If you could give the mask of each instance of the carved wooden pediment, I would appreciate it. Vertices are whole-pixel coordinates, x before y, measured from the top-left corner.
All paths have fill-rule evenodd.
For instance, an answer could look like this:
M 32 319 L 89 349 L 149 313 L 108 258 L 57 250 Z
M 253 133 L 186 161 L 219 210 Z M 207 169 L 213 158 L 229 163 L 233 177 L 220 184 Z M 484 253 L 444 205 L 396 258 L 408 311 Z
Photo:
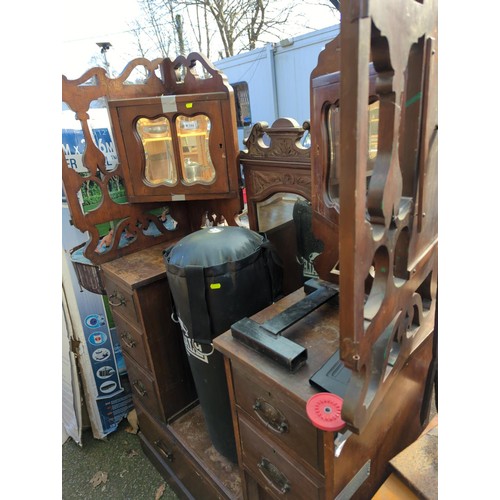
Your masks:
M 310 148 L 302 144 L 305 134 L 310 127 L 307 121 L 301 127 L 296 120 L 289 118 L 278 118 L 270 128 L 266 122 L 258 122 L 253 126 L 249 135 L 245 142 L 247 150 L 241 152 L 240 156 L 242 160 L 251 158 L 253 160 L 268 160 L 289 162 L 291 167 L 297 162 L 306 163 L 310 163 Z

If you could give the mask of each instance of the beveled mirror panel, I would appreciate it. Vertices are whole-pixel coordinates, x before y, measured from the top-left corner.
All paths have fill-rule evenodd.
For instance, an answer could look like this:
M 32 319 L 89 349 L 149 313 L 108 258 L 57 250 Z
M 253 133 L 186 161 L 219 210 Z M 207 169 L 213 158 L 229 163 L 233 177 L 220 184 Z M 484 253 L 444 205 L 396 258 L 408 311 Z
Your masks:
M 210 155 L 209 146 L 211 123 L 207 115 L 200 114 L 192 117 L 181 115 L 177 116 L 175 121 L 180 153 L 183 183 L 192 184 L 196 183 L 209 184 L 215 180 L 215 169 Z
M 153 119 L 143 117 L 137 121 L 136 128 L 144 147 L 146 161 L 144 175 L 146 182 L 152 185 L 165 184 L 171 186 L 176 185 L 178 180 L 172 143 L 171 127 L 168 120 L 164 117 Z
M 338 158 L 338 154 L 340 142 L 340 113 L 339 100 L 334 103 L 329 105 L 325 114 L 328 143 L 328 194 L 333 203 L 338 207 L 339 203 L 339 190 L 340 166 Z M 378 134 L 379 112 L 379 101 L 376 97 L 372 97 L 368 109 L 368 154 L 367 177 L 371 176 L 378 151 Z
M 297 201 L 305 201 L 305 198 L 299 195 L 290 193 L 280 192 L 260 202 L 256 202 L 257 216 L 259 231 L 265 232 L 293 219 L 293 212 L 294 206 Z

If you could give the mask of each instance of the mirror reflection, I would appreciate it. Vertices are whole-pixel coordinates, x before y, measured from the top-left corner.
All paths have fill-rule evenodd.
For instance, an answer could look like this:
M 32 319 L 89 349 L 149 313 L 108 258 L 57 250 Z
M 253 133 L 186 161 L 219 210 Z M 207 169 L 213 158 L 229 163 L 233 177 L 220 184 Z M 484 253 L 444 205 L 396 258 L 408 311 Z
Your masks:
M 288 286 L 290 291 L 296 290 L 304 282 L 313 277 L 318 277 L 313 265 L 314 260 L 323 250 L 323 244 L 314 237 L 312 230 L 312 209 L 310 201 L 300 195 L 283 192 L 279 192 L 265 200 L 256 203 L 258 230 L 265 233 L 283 259 L 287 264 L 287 283 L 283 286 Z M 291 271 L 292 267 L 297 271 Z
M 94 144 L 104 156 L 105 165 L 106 171 L 111 171 L 115 169 L 118 163 L 118 159 L 114 143 L 111 132 L 111 127 L 106 102 L 103 98 L 91 101 L 87 114 L 87 123 L 90 133 L 90 137 Z M 83 156 L 87 148 L 86 141 L 81 122 L 77 117 L 75 112 L 67 104 L 63 102 L 62 117 L 62 147 L 68 167 L 76 171 L 83 177 L 90 176 L 90 172 L 83 162 Z
M 189 117 L 180 115 L 176 118 L 175 124 L 178 138 L 183 180 L 186 184 L 201 183 L 210 183 L 214 181 L 215 177 L 215 169 L 209 151 L 209 143 L 211 123 L 208 116 L 201 114 L 193 117 Z
M 100 254 L 109 251 L 112 247 L 117 234 L 116 229 L 121 221 L 122 220 L 114 220 L 95 226 L 98 230 L 100 238 L 95 250 L 95 252 Z M 136 238 L 136 234 L 127 226 L 120 232 L 119 239 L 118 248 L 122 248 L 133 242 Z
M 163 207 L 152 210 L 148 213 L 154 217 L 149 220 L 148 226 L 142 229 L 144 235 L 156 237 L 161 235 L 162 233 L 159 227 L 160 223 L 167 231 L 173 231 L 177 229 L 178 223 L 173 217 L 170 210 L 169 206 L 163 206 Z
M 340 141 L 340 114 L 339 101 L 329 105 L 326 114 L 326 124 L 328 139 L 328 193 L 331 200 L 338 208 L 339 202 L 339 194 L 340 166 L 338 162 L 338 153 Z M 368 107 L 368 152 L 367 177 L 372 174 L 378 151 L 379 100 L 376 97 L 372 97 L 371 102 Z
M 378 149 L 378 136 L 379 114 L 379 100 L 376 100 L 370 104 L 368 110 L 368 138 L 369 142 L 368 147 L 368 158 L 370 164 L 376 160 Z
M 146 164 L 145 167 L 144 177 L 147 182 L 153 185 L 163 184 L 172 185 L 177 184 L 177 172 L 175 166 L 175 161 L 172 143 L 172 138 L 170 126 L 168 120 L 164 117 L 153 119 L 143 117 L 137 121 L 136 128 L 144 147 Z
M 305 202 L 305 198 L 296 194 L 280 192 L 256 204 L 258 225 L 259 231 L 265 232 L 293 219 L 293 211 L 295 203 L 300 200 Z
M 92 180 L 84 180 L 82 184 L 81 188 L 78 194 L 78 197 L 81 203 L 83 213 L 87 213 L 92 211 L 98 208 L 102 202 L 103 196 L 101 188 L 98 183 Z
M 116 175 L 110 178 L 108 182 L 108 190 L 110 197 L 115 203 L 120 204 L 124 204 L 128 202 L 125 187 L 123 181 L 120 176 Z

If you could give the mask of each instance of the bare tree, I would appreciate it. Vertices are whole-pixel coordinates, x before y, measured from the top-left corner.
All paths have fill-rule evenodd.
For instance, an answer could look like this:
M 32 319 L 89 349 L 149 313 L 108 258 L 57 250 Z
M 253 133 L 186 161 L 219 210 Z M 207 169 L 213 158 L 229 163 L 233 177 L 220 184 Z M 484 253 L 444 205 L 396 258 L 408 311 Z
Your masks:
M 276 35 L 279 31 L 288 21 L 289 16 L 296 4 L 295 0 L 284 3 L 278 3 L 271 0 L 185 0 L 186 5 L 194 5 L 202 7 L 209 15 L 217 27 L 218 35 L 223 48 L 223 57 L 229 57 L 244 51 L 254 49 L 263 35 Z
M 186 6 L 185 10 L 186 16 L 192 28 L 194 39 L 195 37 L 197 51 L 206 55 L 209 60 L 211 56 L 211 42 L 216 34 L 216 33 L 211 27 L 209 21 L 209 13 L 206 5 L 194 4 L 191 9 Z
M 302 0 L 300 7 L 302 12 L 307 12 L 308 8 L 312 7 L 313 8 L 320 6 L 324 7 L 327 13 L 329 11 L 331 15 L 331 20 L 332 24 L 340 23 L 340 0 Z M 309 25 L 310 21 L 307 16 L 304 16 L 304 21 L 306 22 L 298 23 L 306 30 L 312 29 Z
M 159 11 L 165 10 L 167 13 L 170 25 L 173 29 L 174 35 L 174 41 L 177 53 L 181 55 L 186 55 L 188 43 L 185 37 L 183 16 L 182 13 L 184 9 L 183 3 L 176 0 L 161 0 L 156 3 L 164 8 Z
M 176 31 L 176 37 L 178 44 L 179 50 L 179 54 L 184 55 L 186 55 L 186 49 L 184 36 L 183 25 L 183 19 L 181 15 L 179 14 L 175 14 L 174 19 L 174 24 Z
M 191 46 L 209 58 L 216 50 L 220 57 L 230 57 L 242 52 L 256 48 L 258 43 L 264 43 L 278 39 L 285 30 L 289 17 L 299 0 L 280 1 L 270 0 L 139 0 L 145 15 L 143 34 L 149 37 L 162 57 L 173 56 L 180 54 L 185 55 Z M 169 49 L 173 49 L 175 45 L 176 54 L 168 54 Z
M 131 33 L 135 38 L 137 46 L 137 54 L 139 57 L 146 58 L 148 57 L 148 50 L 144 48 L 144 44 L 142 38 L 143 28 L 136 19 L 131 28 Z M 141 83 L 148 77 L 148 72 L 145 67 L 137 66 L 134 71 L 136 72 L 134 83 Z
M 172 17 L 173 7 L 167 11 L 171 15 L 166 19 L 165 12 L 165 3 L 167 6 L 177 2 L 170 0 L 161 1 L 155 0 L 140 0 L 139 3 L 144 14 L 144 19 L 141 24 L 136 26 L 136 30 L 138 30 L 139 36 L 149 39 L 149 45 L 152 45 L 158 54 L 154 57 L 168 57 L 172 43 L 176 43 L 176 38 L 172 36 Z
M 132 29 L 131 27 L 131 31 L 136 41 L 138 54 L 141 57 L 146 58 L 147 56 L 147 50 L 144 49 L 144 45 L 141 38 L 141 34 L 143 29 L 140 24 L 137 20 L 135 20 Z

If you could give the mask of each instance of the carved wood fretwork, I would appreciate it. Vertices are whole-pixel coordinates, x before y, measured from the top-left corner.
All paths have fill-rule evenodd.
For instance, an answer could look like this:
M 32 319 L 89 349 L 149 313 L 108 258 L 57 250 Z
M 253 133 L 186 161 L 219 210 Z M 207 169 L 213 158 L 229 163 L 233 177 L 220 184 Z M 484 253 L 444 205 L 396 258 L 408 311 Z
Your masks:
M 340 233 L 340 306 L 341 358 L 354 372 L 346 397 L 343 414 L 355 429 L 360 429 L 368 421 L 410 355 L 433 332 L 437 286 L 437 2 L 431 0 L 420 3 L 413 0 L 391 1 L 370 0 L 363 4 L 352 4 L 342 12 L 341 104 L 350 111 L 341 114 Z M 377 77 L 375 90 L 380 100 L 378 152 L 372 176 L 366 191 L 367 139 L 367 120 L 369 95 L 368 68 L 371 53 Z M 415 144 L 417 153 L 412 153 L 406 144 Z M 404 113 L 413 112 L 412 120 Z M 366 192 L 366 197 L 359 196 L 359 192 Z
M 241 152 L 241 159 L 245 160 L 250 158 L 254 160 L 262 160 L 271 159 L 275 161 L 282 161 L 289 162 L 291 159 L 291 168 L 296 162 L 306 163 L 310 163 L 310 149 L 301 144 L 301 140 L 304 138 L 305 132 L 309 130 L 310 124 L 306 121 L 301 127 L 294 119 L 288 118 L 278 118 L 270 128 L 266 122 L 259 122 L 254 125 L 245 143 L 247 150 Z M 267 144 L 263 136 L 267 135 L 269 144 Z
M 219 91 L 225 87 L 229 87 L 228 80 L 224 73 L 220 72 L 212 63 L 199 53 L 193 52 L 186 56 L 179 56 L 173 61 L 168 58 L 164 59 L 161 64 L 163 79 L 165 83 L 165 88 L 164 93 L 169 94 L 190 94 L 214 92 Z
M 340 281 L 340 311 L 341 359 L 353 372 L 344 402 L 343 417 L 353 431 L 360 432 L 372 416 L 410 355 L 434 332 L 437 286 L 437 1 L 369 0 L 361 3 L 343 2 L 341 37 L 326 47 L 311 78 L 311 126 L 312 132 L 314 233 L 325 242 L 325 249 L 316 268 L 323 279 L 335 280 L 334 268 Z M 338 206 L 334 206 L 328 194 L 329 137 L 326 131 L 326 110 L 336 97 L 340 105 L 340 136 L 337 149 L 340 174 Z M 379 100 L 377 156 L 368 173 L 368 107 L 374 95 Z M 335 86 L 340 79 L 340 94 Z
M 189 203 L 173 202 L 117 203 L 111 199 L 108 184 L 118 177 L 123 181 L 125 177 L 121 162 L 112 171 L 106 170 L 105 157 L 94 142 L 89 124 L 91 103 L 99 99 L 130 99 L 159 96 L 167 94 L 189 94 L 218 91 L 228 86 L 226 77 L 201 55 L 193 53 L 186 57 L 181 56 L 172 61 L 168 59 L 156 59 L 152 61 L 141 58 L 131 61 L 117 78 L 109 78 L 103 68 L 91 68 L 75 81 L 62 76 L 62 100 L 75 114 L 75 120 L 79 120 L 86 145 L 82 160 L 88 175 L 84 177 L 67 165 L 64 150 L 62 154 L 62 173 L 63 185 L 73 225 L 83 232 L 88 231 L 90 239 L 84 250 L 85 257 L 95 264 L 100 264 L 154 245 L 176 239 L 200 227 L 200 222 L 205 211 L 223 216 L 229 224 L 234 224 L 234 215 L 240 212 L 242 207 L 240 199 L 195 201 Z M 103 195 L 100 206 L 84 214 L 79 198 L 80 189 L 90 182 L 95 184 Z M 111 245 L 104 254 L 96 252 L 100 238 L 97 226 L 111 221 L 114 225 L 114 237 Z M 166 206 L 170 209 L 171 215 L 177 223 L 176 231 L 168 231 L 153 212 Z M 134 83 L 130 81 L 137 71 L 147 75 L 141 83 Z M 125 247 L 120 244 L 120 237 L 125 232 L 130 238 Z M 156 236 L 147 235 L 143 231 L 154 227 Z M 237 161 L 233 167 L 237 171 Z M 128 186 L 124 183 L 126 191 Z

